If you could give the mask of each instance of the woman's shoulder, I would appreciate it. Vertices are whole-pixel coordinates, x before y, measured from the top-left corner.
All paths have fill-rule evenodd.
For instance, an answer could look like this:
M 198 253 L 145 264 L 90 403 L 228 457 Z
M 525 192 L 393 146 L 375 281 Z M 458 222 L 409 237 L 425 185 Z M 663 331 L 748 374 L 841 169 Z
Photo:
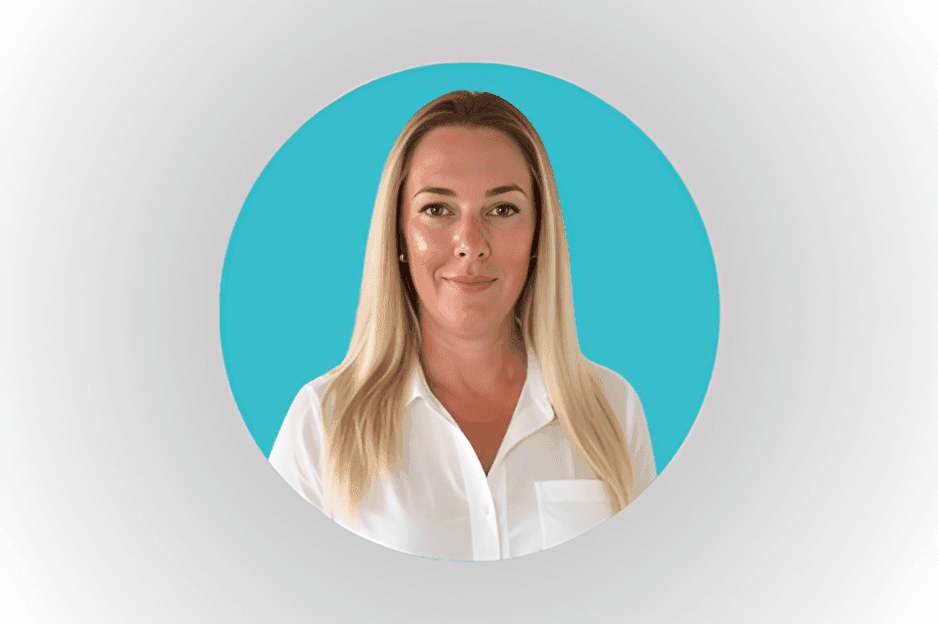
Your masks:
M 643 408 L 638 394 L 630 383 L 620 374 L 613 370 L 594 362 L 589 362 L 589 367 L 593 375 L 594 380 L 599 384 L 617 417 L 627 438 L 631 441 L 636 435 L 642 435 L 647 429 Z
M 319 377 L 303 385 L 297 393 L 290 406 L 283 421 L 274 446 L 276 451 L 280 447 L 291 448 L 301 441 L 307 442 L 302 446 L 320 446 L 324 428 L 321 405 L 323 398 L 335 376 L 330 372 Z
M 617 401 L 626 402 L 637 400 L 637 393 L 629 382 L 620 374 L 606 367 L 591 361 L 587 360 L 589 368 L 597 382 L 598 382 L 605 392 L 609 401 Z
M 295 401 L 305 401 L 316 406 L 320 405 L 322 400 L 335 377 L 334 370 L 322 375 L 303 385 L 297 394 Z

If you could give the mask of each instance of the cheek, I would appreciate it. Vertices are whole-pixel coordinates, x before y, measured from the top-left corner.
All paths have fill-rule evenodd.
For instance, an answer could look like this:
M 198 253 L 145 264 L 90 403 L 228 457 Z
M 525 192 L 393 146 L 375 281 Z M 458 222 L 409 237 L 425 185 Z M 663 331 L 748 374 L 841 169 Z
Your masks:
M 408 244 L 411 254 L 419 265 L 423 266 L 431 264 L 435 265 L 446 262 L 453 250 L 452 233 L 441 227 L 426 226 L 418 223 L 412 223 L 408 233 Z
M 425 256 L 429 253 L 431 253 L 434 247 L 432 237 L 429 233 L 417 228 L 413 228 L 411 231 L 411 237 L 412 255 L 421 256 Z
M 506 233 L 503 256 L 510 268 L 512 273 L 520 275 L 522 280 L 526 275 L 527 271 L 528 260 L 530 256 L 533 240 L 533 232 L 527 229 L 523 229 L 516 232 Z
M 445 263 L 446 254 L 444 242 L 440 238 L 440 233 L 427 229 L 412 226 L 408 233 L 408 246 L 411 268 L 411 275 L 417 287 L 427 293 L 426 289 L 431 288 L 434 281 L 434 272 Z

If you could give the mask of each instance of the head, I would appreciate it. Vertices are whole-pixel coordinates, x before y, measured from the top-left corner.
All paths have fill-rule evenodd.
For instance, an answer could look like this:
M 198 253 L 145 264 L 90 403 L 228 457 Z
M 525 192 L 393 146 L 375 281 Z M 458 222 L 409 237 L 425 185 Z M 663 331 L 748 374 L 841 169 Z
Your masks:
M 424 333 L 432 327 L 445 333 L 467 338 L 489 334 L 514 333 L 514 307 L 527 281 L 537 218 L 530 168 L 517 144 L 502 131 L 484 127 L 442 126 L 428 131 L 416 144 L 399 191 L 399 223 L 403 242 L 402 279 L 409 279 L 416 296 L 417 311 Z
M 556 188 L 545 148 L 535 129 L 523 114 L 505 100 L 492 94 L 456 91 L 437 98 L 418 111 L 402 130 L 388 157 L 379 190 L 369 246 L 374 267 L 379 263 L 394 269 L 386 272 L 388 290 L 400 292 L 406 310 L 408 330 L 420 340 L 422 322 L 434 322 L 465 337 L 506 323 L 516 330 L 515 319 L 522 320 L 540 281 L 548 281 L 562 272 L 554 264 L 566 259 L 566 245 Z M 487 282 L 491 285 L 462 287 L 458 281 Z

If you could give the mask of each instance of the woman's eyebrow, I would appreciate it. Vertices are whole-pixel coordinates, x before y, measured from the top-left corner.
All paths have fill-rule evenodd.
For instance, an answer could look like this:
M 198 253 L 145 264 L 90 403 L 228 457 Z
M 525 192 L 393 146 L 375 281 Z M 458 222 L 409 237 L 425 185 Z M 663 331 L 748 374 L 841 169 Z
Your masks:
M 522 188 L 515 184 L 511 184 L 509 185 L 505 185 L 494 188 L 486 192 L 485 196 L 489 197 L 502 194 L 513 191 L 518 191 L 527 197 L 527 195 Z
M 456 196 L 456 192 L 454 190 L 438 187 L 426 187 L 421 189 L 414 194 L 414 197 L 422 193 L 429 193 L 447 196 Z
M 514 191 L 520 192 L 527 197 L 527 195 L 521 187 L 515 184 L 510 184 L 493 188 L 485 193 L 486 198 Z M 447 196 L 456 196 L 455 190 L 439 187 L 426 187 L 417 191 L 414 195 L 414 197 L 422 193 L 428 193 Z

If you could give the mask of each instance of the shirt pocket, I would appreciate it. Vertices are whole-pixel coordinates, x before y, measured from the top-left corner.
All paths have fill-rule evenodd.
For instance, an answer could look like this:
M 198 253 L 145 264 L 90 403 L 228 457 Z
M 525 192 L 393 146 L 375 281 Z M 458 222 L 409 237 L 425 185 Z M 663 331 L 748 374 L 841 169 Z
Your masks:
M 544 549 L 550 548 L 575 538 L 612 516 L 610 505 L 602 481 L 595 479 L 574 479 L 572 480 L 556 480 L 535 482 L 539 518 Z

